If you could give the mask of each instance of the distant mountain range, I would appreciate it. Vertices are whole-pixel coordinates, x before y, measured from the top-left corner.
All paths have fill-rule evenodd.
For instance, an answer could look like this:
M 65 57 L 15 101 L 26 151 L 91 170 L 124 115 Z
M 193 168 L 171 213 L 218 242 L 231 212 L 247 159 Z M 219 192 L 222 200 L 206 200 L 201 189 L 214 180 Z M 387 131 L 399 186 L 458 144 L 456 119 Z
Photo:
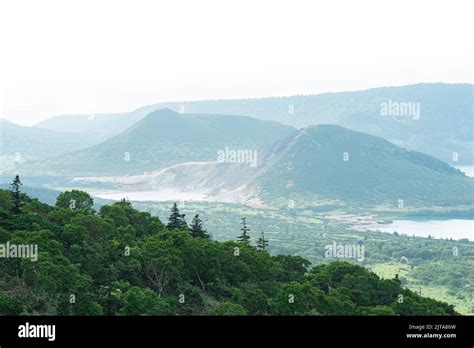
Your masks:
M 255 151 L 262 146 L 272 143 L 293 133 L 295 128 L 270 121 L 264 121 L 242 116 L 185 114 L 180 114 L 168 109 L 162 109 L 151 113 L 131 127 L 111 138 L 97 145 L 46 160 L 27 163 L 20 167 L 23 172 L 55 175 L 73 176 L 96 175 L 116 175 L 135 174 L 151 171 L 175 164 L 192 161 L 216 161 L 220 152 L 227 149 Z
M 38 127 L 62 132 L 71 130 L 81 132 L 86 139 L 92 138 L 99 142 L 126 129 L 152 111 L 166 107 L 177 111 L 181 110 L 187 113 L 243 115 L 261 119 L 275 121 L 298 128 L 311 125 L 324 124 L 334 124 L 384 138 L 399 146 L 429 154 L 452 164 L 474 164 L 474 155 L 472 150 L 474 146 L 474 86 L 470 84 L 421 84 L 398 87 L 377 88 L 361 91 L 285 97 L 274 97 L 268 98 L 161 103 L 144 107 L 129 113 L 121 114 L 98 115 L 93 119 L 89 116 L 61 116 L 39 123 Z
M 206 200 L 247 204 L 258 207 L 293 207 L 298 208 L 313 207 L 323 204 L 361 204 L 365 206 L 385 205 L 389 208 L 409 208 L 434 205 L 442 206 L 471 205 L 474 192 L 474 180 L 432 156 L 403 149 L 383 139 L 332 125 L 319 125 L 304 128 L 260 151 L 258 165 L 254 166 L 249 163 L 220 163 L 216 161 L 205 163 L 183 163 L 145 174 L 130 176 L 77 178 L 78 182 L 93 184 L 114 184 L 118 191 L 157 191 L 183 193 L 206 196 Z
M 26 127 L 17 125 L 4 119 L 0 119 L 0 156 L 11 155 L 18 154 L 25 159 L 38 158 L 44 158 L 54 156 L 90 146 L 89 142 L 84 140 L 80 134 L 73 134 L 66 132 L 52 130 L 35 127 Z
M 91 145 L 98 144 L 114 136 L 135 124 L 149 114 L 154 111 L 162 108 L 157 108 L 153 106 L 139 108 L 131 112 L 117 113 L 106 113 L 82 115 L 61 115 L 50 118 L 35 125 L 36 128 L 46 129 L 58 132 L 62 132 L 79 135 Z
M 210 201 L 230 202 L 269 207 L 289 207 L 295 204 L 298 208 L 346 204 L 380 206 L 390 209 L 401 205 L 407 208 L 411 206 L 472 206 L 473 181 L 435 156 L 451 164 L 473 163 L 473 85 L 421 84 L 410 86 L 372 89 L 365 91 L 291 97 L 156 104 L 129 113 L 88 116 L 58 116 L 32 127 L 21 127 L 6 121 L 0 123 L 2 155 L 21 152 L 26 158 L 3 172 L 40 177 L 57 177 L 63 181 L 72 180 L 74 184 L 105 187 L 126 191 L 156 191 L 181 192 L 200 195 Z M 454 152 L 459 160 L 453 161 Z

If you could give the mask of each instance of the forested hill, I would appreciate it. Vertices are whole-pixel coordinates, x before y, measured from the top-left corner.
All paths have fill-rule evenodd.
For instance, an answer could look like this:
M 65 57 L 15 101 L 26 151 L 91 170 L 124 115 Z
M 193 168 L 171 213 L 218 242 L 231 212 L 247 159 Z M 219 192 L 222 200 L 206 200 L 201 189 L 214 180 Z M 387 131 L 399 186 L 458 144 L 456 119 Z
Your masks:
M 61 193 L 54 207 L 32 199 L 17 190 L 0 190 L 0 299 L 0 315 L 457 315 L 451 305 L 421 297 L 409 290 L 401 288 L 398 279 L 384 280 L 364 268 L 345 262 L 333 262 L 311 268 L 309 262 L 298 256 L 272 256 L 265 249 L 264 237 L 257 247 L 250 245 L 245 238 L 253 230 L 235 228 L 237 241 L 219 242 L 210 240 L 199 217 L 194 217 L 189 227 L 175 205 L 166 225 L 158 218 L 136 210 L 126 201 L 104 206 L 97 212 L 91 208 L 93 203 L 87 193 L 76 191 Z M 13 258 L 9 248 L 16 245 L 38 245 L 37 258 Z

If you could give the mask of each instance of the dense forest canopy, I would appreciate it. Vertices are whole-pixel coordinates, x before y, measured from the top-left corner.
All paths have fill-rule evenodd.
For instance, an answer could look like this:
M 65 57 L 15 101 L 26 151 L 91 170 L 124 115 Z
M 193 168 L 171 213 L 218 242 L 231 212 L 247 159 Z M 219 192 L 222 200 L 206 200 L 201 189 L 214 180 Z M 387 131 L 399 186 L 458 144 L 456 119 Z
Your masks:
M 204 216 L 195 215 L 190 226 L 175 204 L 172 208 L 169 220 L 166 225 L 159 218 L 137 210 L 126 200 L 102 206 L 98 212 L 93 209 L 93 201 L 87 193 L 73 190 L 60 194 L 55 207 L 45 204 L 22 193 L 20 179 L 16 178 L 10 190 L 0 190 L 0 315 L 456 315 L 453 306 L 427 298 L 401 287 L 399 279 L 382 279 L 363 267 L 340 261 L 311 267 L 310 262 L 298 256 L 270 255 L 266 250 L 268 242 L 260 231 L 251 231 L 251 221 L 243 219 L 242 224 L 236 228 L 236 241 L 218 242 L 211 239 L 203 226 Z M 8 247 L 37 245 L 37 258 L 13 257 Z M 260 238 L 257 246 L 253 245 L 246 236 L 255 232 Z

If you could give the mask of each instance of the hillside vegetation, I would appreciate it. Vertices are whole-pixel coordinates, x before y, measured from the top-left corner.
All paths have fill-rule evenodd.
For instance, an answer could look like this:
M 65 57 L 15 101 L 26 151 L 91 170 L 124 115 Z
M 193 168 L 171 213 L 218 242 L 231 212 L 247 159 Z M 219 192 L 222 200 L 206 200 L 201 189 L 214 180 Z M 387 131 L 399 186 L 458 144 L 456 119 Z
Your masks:
M 85 192 L 75 191 L 61 193 L 54 207 L 30 198 L 19 191 L 19 179 L 11 191 L 0 189 L 0 243 L 38 245 L 38 261 L 22 258 L 3 258 L 0 263 L 0 314 L 7 315 L 298 315 L 456 315 L 452 305 L 421 297 L 409 290 L 402 288 L 398 279 L 384 280 L 364 268 L 344 262 L 335 262 L 311 268 L 309 261 L 297 256 L 272 256 L 266 250 L 265 242 L 253 247 L 244 237 L 245 227 L 235 233 L 240 242 L 219 242 L 209 239 L 198 215 L 194 217 L 192 225 L 188 227 L 183 216 L 175 205 L 166 226 L 158 217 L 135 210 L 127 200 L 104 206 L 97 212 L 92 209 L 92 199 Z

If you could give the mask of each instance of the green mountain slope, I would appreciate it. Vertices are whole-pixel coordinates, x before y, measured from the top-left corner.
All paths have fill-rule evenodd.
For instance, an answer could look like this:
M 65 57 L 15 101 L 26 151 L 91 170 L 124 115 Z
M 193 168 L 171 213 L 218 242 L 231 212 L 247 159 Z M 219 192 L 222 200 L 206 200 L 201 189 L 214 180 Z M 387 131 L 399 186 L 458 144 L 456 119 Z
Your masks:
M 318 125 L 304 128 L 284 140 L 278 142 L 269 149 L 263 160 L 272 163 L 257 180 L 260 186 L 263 199 L 268 202 L 274 202 L 278 198 L 294 198 L 301 206 L 315 204 L 319 200 L 341 200 L 348 203 L 355 202 L 373 205 L 383 203 L 396 209 L 401 204 L 405 208 L 433 205 L 447 206 L 462 205 L 472 205 L 474 194 L 474 180 L 443 162 L 428 155 L 403 149 L 383 139 L 332 125 Z
M 259 150 L 259 164 L 253 167 L 245 163 L 184 163 L 144 174 L 129 176 L 92 177 L 79 179 L 82 183 L 93 186 L 99 184 L 113 185 L 116 190 L 129 193 L 142 191 L 171 192 L 193 196 L 202 196 L 204 200 L 244 204 L 256 207 L 290 208 L 315 210 L 319 207 L 348 208 L 380 208 L 385 211 L 396 210 L 406 213 L 420 208 L 429 209 L 435 206 L 446 211 L 454 209 L 468 209 L 473 206 L 474 180 L 446 163 L 428 155 L 404 149 L 380 138 L 333 125 L 319 125 L 304 128 L 281 140 Z
M 48 160 L 23 166 L 22 169 L 29 172 L 40 172 L 55 175 L 68 175 L 72 176 L 133 174 L 154 170 L 177 163 L 192 161 L 216 161 L 218 157 L 218 151 L 226 148 L 255 150 L 260 147 L 287 136 L 293 132 L 295 128 L 268 121 L 263 121 L 241 116 L 207 115 L 198 115 L 180 114 L 168 109 L 162 109 L 154 112 L 123 132 L 102 143 L 92 147 Z

